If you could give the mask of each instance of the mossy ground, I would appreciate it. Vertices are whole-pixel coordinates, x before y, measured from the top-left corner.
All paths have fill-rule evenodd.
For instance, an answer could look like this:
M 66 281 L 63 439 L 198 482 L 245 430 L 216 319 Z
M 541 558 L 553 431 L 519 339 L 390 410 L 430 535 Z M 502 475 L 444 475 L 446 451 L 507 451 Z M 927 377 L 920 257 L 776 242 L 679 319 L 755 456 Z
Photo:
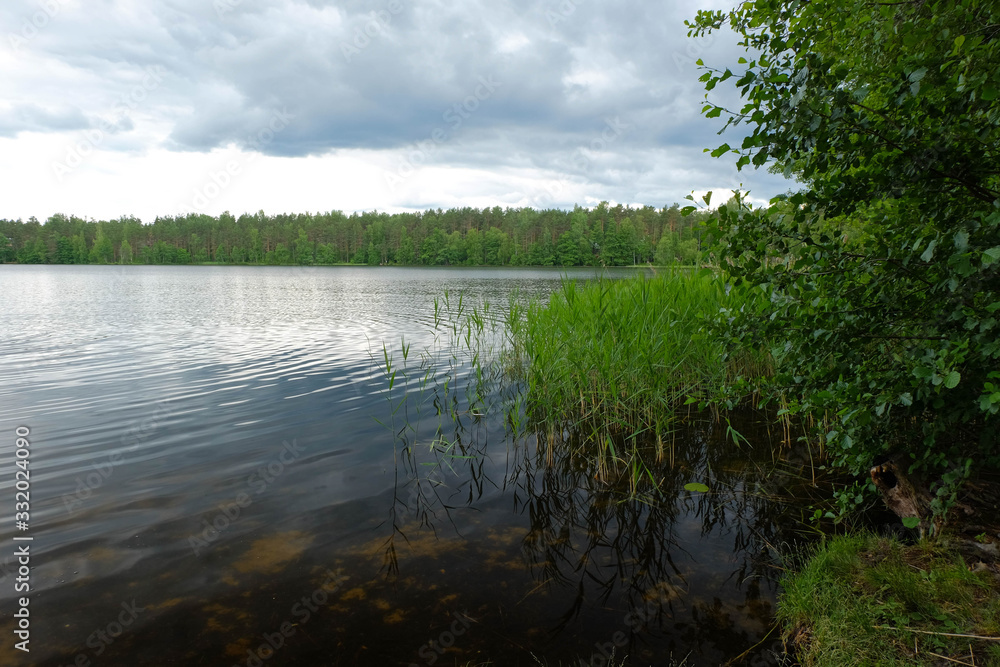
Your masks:
M 861 534 L 829 538 L 816 548 L 799 572 L 787 577 L 777 613 L 796 649 L 797 657 L 803 666 L 882 665 L 1000 665 L 1000 581 L 993 566 L 986 563 L 971 563 L 943 541 L 905 545 L 895 539 Z

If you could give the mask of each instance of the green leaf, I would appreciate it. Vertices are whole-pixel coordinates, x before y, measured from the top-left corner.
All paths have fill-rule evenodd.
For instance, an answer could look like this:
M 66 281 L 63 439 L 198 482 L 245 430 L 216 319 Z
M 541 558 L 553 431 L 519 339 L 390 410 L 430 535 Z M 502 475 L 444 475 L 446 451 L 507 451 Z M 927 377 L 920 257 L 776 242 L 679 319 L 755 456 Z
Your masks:
M 961 374 L 957 371 L 952 370 L 946 377 L 944 383 L 946 388 L 951 389 L 957 386 L 961 379 Z
M 920 523 L 920 519 L 916 517 L 905 517 L 901 519 L 903 524 L 906 528 L 913 529 L 918 527 Z
M 710 490 L 708 486 L 701 483 L 693 482 L 684 485 L 684 489 L 690 492 L 697 492 L 706 493 Z
M 717 158 L 729 151 L 731 149 L 728 143 L 726 143 L 711 152 L 711 157 Z
M 934 254 L 934 250 L 938 241 L 932 240 L 929 244 L 920 258 L 925 262 L 930 262 Z

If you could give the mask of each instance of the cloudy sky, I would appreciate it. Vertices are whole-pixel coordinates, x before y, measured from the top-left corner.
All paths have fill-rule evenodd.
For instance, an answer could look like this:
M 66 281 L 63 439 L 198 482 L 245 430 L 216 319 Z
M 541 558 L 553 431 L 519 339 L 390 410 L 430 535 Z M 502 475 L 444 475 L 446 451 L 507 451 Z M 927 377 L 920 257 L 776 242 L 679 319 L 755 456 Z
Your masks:
M 159 215 L 199 212 L 393 211 L 462 206 L 567 207 L 601 202 L 661 206 L 681 201 L 686 194 L 744 186 L 760 201 L 793 185 L 767 172 L 735 171 L 733 158 L 713 159 L 702 150 L 739 137 L 715 135 L 722 123 L 699 115 L 704 98 L 694 59 L 727 67 L 742 54 L 732 38 L 688 39 L 684 22 L 697 8 L 681 1 L 515 0 L 65 0 L 5 0 L 0 11 L 0 86 L 0 218 L 45 218 L 57 212 L 101 219 L 133 214 L 148 222 Z M 725 0 L 701 0 L 701 8 L 727 8 Z

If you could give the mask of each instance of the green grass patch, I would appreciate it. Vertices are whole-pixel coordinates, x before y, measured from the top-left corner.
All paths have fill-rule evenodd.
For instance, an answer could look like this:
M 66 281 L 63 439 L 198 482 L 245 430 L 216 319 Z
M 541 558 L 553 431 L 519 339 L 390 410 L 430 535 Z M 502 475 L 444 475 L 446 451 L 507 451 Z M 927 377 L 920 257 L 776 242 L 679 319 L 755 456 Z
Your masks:
M 786 578 L 777 616 L 797 643 L 798 657 L 803 666 L 880 665 L 937 665 L 950 659 L 961 664 L 1000 665 L 1000 590 L 992 572 L 971 572 L 961 557 L 938 544 L 928 542 L 908 547 L 894 540 L 866 535 L 833 537 L 816 548 L 800 571 Z

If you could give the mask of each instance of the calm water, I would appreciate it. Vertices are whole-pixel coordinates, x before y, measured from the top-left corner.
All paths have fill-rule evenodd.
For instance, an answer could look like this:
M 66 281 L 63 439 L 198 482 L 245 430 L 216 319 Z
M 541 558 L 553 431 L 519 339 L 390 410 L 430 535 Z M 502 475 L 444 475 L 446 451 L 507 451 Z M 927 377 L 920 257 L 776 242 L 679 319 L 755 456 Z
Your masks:
M 635 665 L 716 665 L 756 645 L 772 628 L 776 570 L 770 545 L 789 538 L 795 508 L 780 499 L 793 480 L 794 464 L 774 466 L 767 446 L 733 450 L 717 427 L 696 422 L 676 435 L 674 461 L 663 466 L 665 499 L 653 504 L 629 501 L 597 481 L 584 463 L 538 452 L 533 437 L 512 439 L 501 411 L 467 404 L 463 391 L 416 379 L 455 362 L 434 338 L 434 300 L 446 290 L 503 305 L 512 291 L 544 297 L 560 284 L 560 271 L 334 268 L 1 266 L 0 279 L 0 665 L 462 665 L 492 659 L 495 665 L 570 664 L 605 665 L 608 653 Z M 30 543 L 30 655 L 14 650 L 16 547 Z M 27 532 L 14 528 L 15 428 L 30 429 L 30 518 Z M 400 373 L 390 393 L 381 363 L 383 341 L 402 363 L 401 337 L 410 345 L 408 385 Z M 682 490 L 691 480 L 710 483 L 709 495 Z M 746 664 L 766 664 L 766 651 L 758 649 Z

